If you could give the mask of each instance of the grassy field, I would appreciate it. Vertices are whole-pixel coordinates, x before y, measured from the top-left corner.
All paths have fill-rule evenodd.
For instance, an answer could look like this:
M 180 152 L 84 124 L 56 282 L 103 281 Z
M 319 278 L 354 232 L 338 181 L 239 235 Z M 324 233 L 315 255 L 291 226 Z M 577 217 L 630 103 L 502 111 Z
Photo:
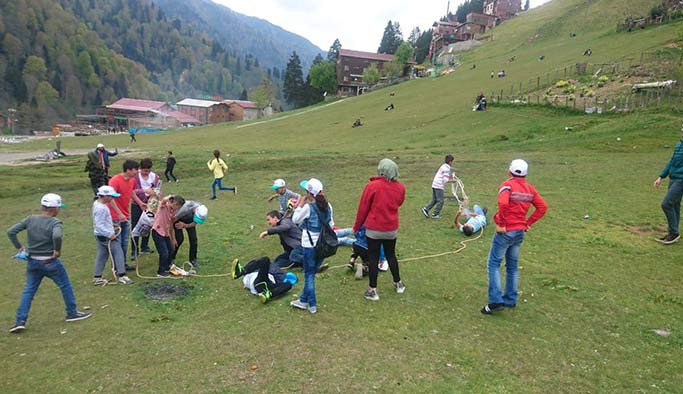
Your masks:
M 394 293 L 388 273 L 379 278 L 380 302 L 373 303 L 362 298 L 367 282 L 357 281 L 343 267 L 351 250 L 343 249 L 328 261 L 333 268 L 317 277 L 318 312 L 315 316 L 289 307 L 288 302 L 301 290 L 302 281 L 285 297 L 264 305 L 228 277 L 196 278 L 172 282 L 188 287 L 188 297 L 159 303 L 144 297 L 144 289 L 157 281 L 135 278 L 134 286 L 91 287 L 95 246 L 90 215 L 91 194 L 82 156 L 40 166 L 0 167 L 0 219 L 7 227 L 36 210 L 40 196 L 49 191 L 60 193 L 68 206 L 60 215 L 65 224 L 63 260 L 72 279 L 80 306 L 89 306 L 95 316 L 83 322 L 65 324 L 61 296 L 53 284 L 44 282 L 33 304 L 27 330 L 20 335 L 0 334 L 0 368 L 3 372 L 3 392 L 114 393 L 370 392 L 441 393 L 672 393 L 681 392 L 683 336 L 680 243 L 667 247 L 653 241 L 666 227 L 659 205 L 665 191 L 650 187 L 679 138 L 680 113 L 642 112 L 626 115 L 588 115 L 538 107 L 493 107 L 485 113 L 471 111 L 471 102 L 479 91 L 490 91 L 578 61 L 585 47 L 593 48 L 593 62 L 607 61 L 662 47 L 681 35 L 682 24 L 669 24 L 631 33 L 614 33 L 614 26 L 629 8 L 642 15 L 657 1 L 554 1 L 498 28 L 495 39 L 463 57 L 477 64 L 476 71 L 463 67 L 443 78 L 416 80 L 394 87 L 395 98 L 385 90 L 287 114 L 247 127 L 231 124 L 139 136 L 134 146 L 124 136 L 63 139 L 62 149 L 88 148 L 99 142 L 131 151 L 113 159 L 118 169 L 123 157 L 153 157 L 158 172 L 163 172 L 163 153 L 170 148 L 177 154 L 180 183 L 164 185 L 164 191 L 208 203 L 209 219 L 199 229 L 201 274 L 226 274 L 232 258 L 274 257 L 281 249 L 276 237 L 256 238 L 266 225 L 265 213 L 276 206 L 266 202 L 272 180 L 283 176 L 295 192 L 299 181 L 314 176 L 323 180 L 339 226 L 351 226 L 361 190 L 383 156 L 396 160 L 407 189 L 397 247 L 400 260 L 456 250 L 464 238 L 450 223 L 458 205 L 446 203 L 443 220 L 426 220 L 418 210 L 431 198 L 430 180 L 447 152 L 456 155 L 455 167 L 473 201 L 495 210 L 496 193 L 511 158 L 524 157 L 530 164 L 529 179 L 549 203 L 549 213 L 528 232 L 520 257 L 520 304 L 492 317 L 478 313 L 487 300 L 486 261 L 492 230 L 456 254 L 407 262 L 400 269 L 408 290 L 400 296 Z M 4 274 L 0 294 L 0 321 L 10 328 L 24 282 L 24 266 L 9 258 L 14 249 L 6 238 L 0 238 Z M 209 202 L 211 175 L 205 166 L 213 148 L 232 153 L 225 184 L 238 186 L 238 195 L 226 192 Z M 0 151 L 48 151 L 53 142 L 44 140 L 17 146 L 0 146 Z M 153 275 L 157 262 L 154 254 L 140 259 L 142 274 Z M 507 80 L 489 79 L 489 71 L 506 68 Z M 349 127 L 357 117 L 363 117 L 364 127 Z M 390 101 L 397 107 L 392 113 L 383 111 Z M 669 336 L 654 334 L 655 329 L 668 330 Z

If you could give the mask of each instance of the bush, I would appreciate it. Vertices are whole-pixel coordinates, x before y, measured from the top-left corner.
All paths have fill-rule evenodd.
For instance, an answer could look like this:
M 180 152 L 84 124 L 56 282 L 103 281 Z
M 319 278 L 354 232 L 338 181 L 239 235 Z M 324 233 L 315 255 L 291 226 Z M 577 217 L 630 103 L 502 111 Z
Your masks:
M 609 77 L 602 75 L 604 76 L 600 76 L 598 79 L 599 82 L 607 82 L 609 79 Z
M 563 91 L 563 93 L 568 94 L 573 94 L 576 90 L 576 85 L 568 85 Z
M 569 85 L 569 83 L 568 81 L 560 80 L 557 83 L 556 81 L 555 87 L 559 88 L 563 88 Z

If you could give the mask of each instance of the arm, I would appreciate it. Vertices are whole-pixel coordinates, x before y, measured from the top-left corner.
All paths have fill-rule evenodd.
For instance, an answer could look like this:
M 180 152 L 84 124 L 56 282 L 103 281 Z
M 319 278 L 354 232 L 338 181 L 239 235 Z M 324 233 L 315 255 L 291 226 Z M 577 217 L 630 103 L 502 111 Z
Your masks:
M 112 200 L 109 204 L 116 213 L 118 218 L 123 218 L 124 216 L 121 211 L 116 204 L 114 200 Z
M 14 225 L 8 229 L 7 233 L 10 240 L 16 249 L 20 250 L 25 249 L 19 241 L 17 235 L 19 232 L 24 231 L 27 227 L 27 218 Z
M 146 210 L 147 208 L 147 204 L 142 201 L 137 195 L 134 191 L 131 195 L 132 199 L 134 200 L 137 205 L 139 205 L 142 210 Z
M 292 221 L 298 225 L 303 223 L 305 219 L 307 219 L 310 215 L 310 208 L 308 204 L 305 204 L 305 199 L 299 199 L 301 200 L 298 205 L 295 209 L 292 216 Z M 301 205 L 303 201 L 303 207 Z
M 288 221 L 282 220 L 278 225 L 271 227 L 265 231 L 267 235 L 271 235 L 285 233 L 289 231 L 293 226 L 294 225 L 292 221 L 286 220 Z
M 111 152 L 113 151 L 107 151 L 107 153 L 108 155 L 113 157 L 114 156 L 118 155 L 118 150 L 119 149 L 115 148 L 115 151 Z
M 276 193 L 268 197 L 267 201 L 270 202 L 274 199 L 278 197 L 278 194 Z
M 358 231 L 363 224 L 364 224 L 373 202 L 374 198 L 374 193 L 369 190 L 371 184 L 368 184 L 363 191 L 359 202 L 355 221 L 353 227 L 354 233 Z
M 511 188 L 508 186 L 504 186 L 499 190 L 498 201 L 498 215 L 494 216 L 494 220 L 496 224 L 495 232 L 501 234 L 506 232 L 506 216 L 509 204 L 509 199 L 511 192 Z
M 216 160 L 214 159 L 212 159 L 207 162 L 207 163 L 208 168 L 212 171 L 215 169 L 216 165 Z
M 63 226 L 61 222 L 59 222 L 54 225 L 52 230 L 53 250 L 53 258 L 59 258 L 61 254 L 62 239 L 63 231 Z
M 461 223 L 460 225 L 459 218 L 462 216 L 463 212 L 462 210 L 459 210 L 456 215 L 454 219 L 454 223 L 457 228 L 460 229 L 463 227 Z
M 534 197 L 531 203 L 535 208 L 534 213 L 528 218 L 527 223 L 527 228 L 528 228 L 542 217 L 544 216 L 547 210 L 547 205 L 543 198 L 534 190 Z

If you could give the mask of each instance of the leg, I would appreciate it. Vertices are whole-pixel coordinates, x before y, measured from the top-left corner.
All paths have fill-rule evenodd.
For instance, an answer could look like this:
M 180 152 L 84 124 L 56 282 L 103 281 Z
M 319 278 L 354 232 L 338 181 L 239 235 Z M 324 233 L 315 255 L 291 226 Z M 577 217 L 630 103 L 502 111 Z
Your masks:
M 43 262 L 29 258 L 27 263 L 26 282 L 21 298 L 19 306 L 16 312 L 16 323 L 22 323 L 27 320 L 32 301 L 40 285 L 44 275 L 42 269 Z
M 369 287 L 373 289 L 377 287 L 378 270 L 379 256 L 379 252 L 381 241 L 379 240 L 375 240 L 369 237 L 366 237 L 368 245 L 368 257 L 369 279 Z
M 175 247 L 171 255 L 171 260 L 176 260 L 177 256 L 177 253 L 184 241 L 184 234 L 182 229 L 176 229 L 174 226 L 174 232 L 177 243 L 176 249 Z
M 428 212 L 435 206 L 438 200 L 437 201 L 436 190 L 438 190 L 439 189 L 432 188 L 432 198 L 428 205 L 426 207 L 425 205 L 425 210 Z
M 488 304 L 502 304 L 503 302 L 501 290 L 501 285 L 500 268 L 501 262 L 507 250 L 508 246 L 507 235 L 495 233 L 492 239 L 487 265 L 488 277 Z
M 433 216 L 437 216 L 440 215 L 442 209 L 444 204 L 444 190 L 442 189 L 434 189 L 435 195 L 437 201 L 435 209 Z
M 131 229 L 135 228 L 142 214 L 142 210 L 140 206 L 136 204 L 131 204 Z M 136 258 L 139 254 L 140 249 L 139 236 L 133 236 L 132 239 L 131 256 Z M 135 258 L 130 258 L 133 260 Z
M 166 169 L 164 173 L 165 177 L 168 183 L 169 181 L 170 183 L 170 176 L 169 178 L 170 170 L 171 169 L 167 168 Z
M 163 237 L 154 230 L 152 230 L 152 237 L 159 255 L 158 260 L 158 274 L 164 274 L 168 272 L 169 268 L 166 263 L 167 255 L 165 237 Z
M 510 232 L 507 234 L 511 235 L 512 241 L 505 254 L 506 264 L 506 279 L 505 292 L 503 298 L 503 304 L 510 306 L 516 305 L 518 289 L 518 280 L 519 276 L 518 269 L 518 258 L 525 232 L 521 230 Z
M 189 261 L 194 262 L 197 260 L 198 246 L 196 227 L 192 227 L 190 228 L 186 228 L 188 238 L 189 242 Z
M 104 271 L 105 266 L 107 261 L 109 257 L 109 249 L 108 240 L 99 240 L 105 238 L 103 237 L 97 238 L 96 236 L 97 249 L 95 261 L 94 266 L 94 271 L 93 273 L 95 277 L 101 277 Z M 120 249 L 120 245 L 116 245 Z
M 315 252 L 314 248 L 303 248 L 304 254 L 304 280 L 305 278 L 304 286 L 300 301 L 309 304 L 309 307 L 315 307 L 317 304 L 315 290 L 315 275 L 320 262 L 315 257 Z
M 44 265 L 45 275 L 52 279 L 62 292 L 63 299 L 65 304 L 66 314 L 67 317 L 77 315 L 77 308 L 75 296 L 71 282 L 65 269 L 60 259 L 53 259 L 51 263 Z
M 111 241 L 111 243 L 107 252 L 111 249 L 111 256 L 113 260 L 112 263 L 116 272 L 119 276 L 123 276 L 126 272 L 124 255 L 120 245 L 120 237 L 115 238 L 117 239 Z
M 683 180 L 670 180 L 667 192 L 661 204 L 662 209 L 666 216 L 668 224 L 668 231 L 670 234 L 679 235 L 680 208 L 680 204 L 683 193 Z
M 124 265 L 127 261 L 126 258 L 128 249 L 128 245 L 130 236 L 130 224 L 128 221 L 122 222 L 124 221 L 120 222 L 121 230 L 119 237 L 121 248 L 124 258 Z
M 228 186 L 223 186 L 222 183 L 222 178 L 218 178 L 220 179 L 217 179 L 218 183 L 218 186 L 220 190 L 227 190 L 234 191 L 235 189 L 234 187 Z
M 171 255 L 173 248 L 172 242 L 170 237 L 162 237 L 163 252 L 162 260 L 164 263 L 164 271 L 168 272 L 172 263 L 171 259 Z M 162 254 L 162 250 L 159 250 L 160 255 Z
M 288 268 L 292 265 L 289 258 L 291 251 L 284 251 L 283 253 L 279 255 L 273 260 L 273 264 L 274 264 L 280 268 Z
M 214 179 L 211 185 L 212 193 L 212 199 L 215 199 L 216 197 L 216 186 L 220 183 L 220 179 Z
M 255 283 L 263 282 L 268 280 L 268 272 L 270 261 L 268 257 L 263 257 L 256 259 L 252 260 L 244 267 L 244 271 L 243 275 L 253 272 L 258 272 L 258 274 Z
M 300 246 L 295 248 L 290 252 L 289 256 L 289 260 L 292 267 L 303 268 L 304 255 L 304 251 L 302 247 L 301 248 Z
M 176 177 L 173 173 L 173 168 L 171 168 L 169 172 L 169 174 L 173 179 L 176 183 L 177 182 L 177 178 Z
M 478 215 L 486 216 L 483 210 L 479 205 L 475 204 L 473 208 L 475 213 Z
M 395 252 L 396 239 L 391 240 L 382 240 L 381 244 L 384 249 L 392 276 L 394 283 L 400 282 L 401 280 L 400 276 L 399 269 L 398 261 L 396 257 Z

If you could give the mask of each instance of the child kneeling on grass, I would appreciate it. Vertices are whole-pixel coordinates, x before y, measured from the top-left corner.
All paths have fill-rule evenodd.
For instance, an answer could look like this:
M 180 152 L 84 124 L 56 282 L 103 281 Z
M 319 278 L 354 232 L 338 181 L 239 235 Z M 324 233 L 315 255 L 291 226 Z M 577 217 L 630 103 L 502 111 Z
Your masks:
M 102 277 L 103 272 L 108 259 L 111 255 L 112 260 L 112 264 L 115 269 L 118 282 L 124 284 L 132 284 L 133 282 L 126 274 L 123 252 L 121 248 L 119 236 L 115 229 L 110 211 L 108 207 L 112 200 L 120 196 L 111 186 L 101 186 L 98 190 L 97 194 L 98 198 L 93 203 L 92 214 L 94 230 L 94 234 L 97 244 L 97 252 L 94 265 L 94 271 L 93 286 L 106 285 L 109 281 Z
M 234 260 L 232 272 L 232 279 L 243 277 L 244 288 L 249 290 L 254 295 L 258 295 L 262 302 L 265 303 L 274 298 L 282 295 L 289 291 L 297 281 L 296 275 L 282 271 L 277 265 L 271 263 L 269 257 L 260 257 L 262 258 L 252 260 L 243 268 L 239 262 L 239 258 Z

